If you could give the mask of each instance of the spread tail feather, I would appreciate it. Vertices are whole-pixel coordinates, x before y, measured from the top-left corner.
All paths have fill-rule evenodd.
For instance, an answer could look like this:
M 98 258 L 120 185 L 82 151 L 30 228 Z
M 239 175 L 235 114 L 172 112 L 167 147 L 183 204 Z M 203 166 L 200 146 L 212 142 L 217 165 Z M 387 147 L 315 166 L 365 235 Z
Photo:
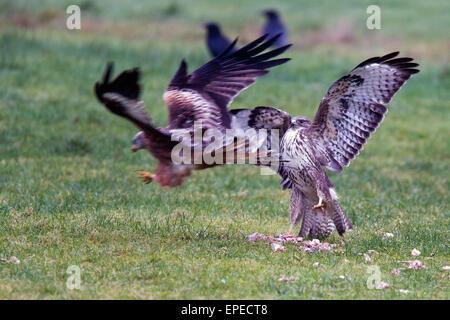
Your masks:
M 303 218 L 302 225 L 299 234 L 300 237 L 304 237 L 308 235 L 312 238 L 323 237 L 329 237 L 335 228 L 340 236 L 343 236 L 347 230 L 351 230 L 353 228 L 349 219 L 340 206 L 336 199 L 327 204 L 327 214 L 323 214 L 320 210 L 312 210 L 310 206 L 308 206 Z
M 327 237 L 331 235 L 335 227 L 333 221 L 328 217 L 320 212 L 317 212 L 312 210 L 308 210 L 305 215 L 299 235 L 300 237 L 304 237 L 309 234 L 311 238 L 323 237 Z
M 331 218 L 333 222 L 336 227 L 337 231 L 340 236 L 343 236 L 347 230 L 351 230 L 353 228 L 351 223 L 349 219 L 345 213 L 343 211 L 337 200 L 332 200 L 328 205 L 329 209 L 327 211 L 328 214 Z

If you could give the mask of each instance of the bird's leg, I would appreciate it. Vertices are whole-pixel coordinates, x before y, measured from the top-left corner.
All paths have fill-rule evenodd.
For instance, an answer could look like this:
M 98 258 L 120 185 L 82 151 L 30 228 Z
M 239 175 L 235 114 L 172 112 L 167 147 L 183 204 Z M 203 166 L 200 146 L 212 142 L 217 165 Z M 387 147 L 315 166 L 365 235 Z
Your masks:
M 323 212 L 321 213 L 324 213 L 324 209 L 325 205 L 323 204 L 323 200 L 320 196 L 319 198 L 319 202 L 315 205 L 313 206 L 313 210 L 315 209 L 319 209 Z
M 156 175 L 148 172 L 146 171 L 137 171 L 137 173 L 142 180 L 142 182 L 147 184 L 151 182 L 155 179 Z

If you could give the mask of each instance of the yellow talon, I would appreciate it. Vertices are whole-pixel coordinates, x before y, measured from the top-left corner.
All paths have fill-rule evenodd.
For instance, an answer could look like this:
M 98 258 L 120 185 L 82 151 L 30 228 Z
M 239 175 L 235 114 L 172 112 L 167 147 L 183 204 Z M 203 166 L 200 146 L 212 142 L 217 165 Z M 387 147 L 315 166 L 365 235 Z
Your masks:
M 155 174 L 150 173 L 146 171 L 137 171 L 137 173 L 142 180 L 142 182 L 147 184 L 152 182 L 154 180 L 155 176 Z
M 316 209 L 320 209 L 322 212 L 323 214 L 325 205 L 323 204 L 323 200 L 320 196 L 319 198 L 319 202 L 315 205 L 313 206 L 313 210 Z

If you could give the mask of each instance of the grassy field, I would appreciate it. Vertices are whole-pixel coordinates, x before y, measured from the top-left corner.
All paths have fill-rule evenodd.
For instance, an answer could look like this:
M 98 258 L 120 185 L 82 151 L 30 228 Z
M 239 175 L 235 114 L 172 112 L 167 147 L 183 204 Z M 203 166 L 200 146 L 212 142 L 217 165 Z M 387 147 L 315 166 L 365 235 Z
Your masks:
M 366 29 L 366 7 L 374 1 L 319 2 L 313 1 L 241 1 L 134 1 L 130 4 L 119 1 L 0 1 L 0 259 L 0 299 L 115 299 L 119 298 L 166 299 L 323 299 L 449 299 L 450 273 L 442 268 L 449 265 L 450 76 L 449 1 L 390 1 L 381 3 L 382 30 Z M 204 45 L 202 23 L 217 19 L 230 37 L 240 35 L 240 45 L 257 37 L 263 19 L 257 11 L 274 6 L 283 13 L 295 46 L 284 55 L 293 60 L 274 70 L 237 98 L 231 107 L 278 106 L 293 114 L 313 117 L 320 99 L 332 82 L 366 58 L 398 50 L 419 61 L 421 72 L 413 77 L 393 100 L 387 117 L 358 158 L 340 174 L 330 174 L 341 197 L 341 204 L 355 226 L 354 231 L 346 235 L 344 247 L 335 232 L 328 241 L 339 245 L 340 251 L 304 253 L 291 243 L 285 252 L 274 252 L 264 241 L 248 243 L 245 237 L 255 232 L 270 235 L 287 232 L 289 224 L 289 192 L 281 191 L 278 176 L 261 176 L 258 168 L 250 166 L 225 166 L 194 173 L 182 187 L 164 190 L 155 184 L 143 185 L 136 175 L 135 170 L 154 170 L 157 162 L 145 152 L 130 153 L 131 139 L 137 131 L 130 123 L 107 112 L 94 98 L 92 86 L 100 78 L 107 61 L 116 61 L 116 70 L 138 66 L 142 69 L 143 99 L 155 123 L 164 127 L 167 121 L 167 111 L 161 96 L 182 58 L 187 60 L 191 71 L 209 59 Z M 82 30 L 69 31 L 65 28 L 66 6 L 78 2 L 82 11 Z M 377 290 L 367 288 L 369 266 L 379 267 L 382 281 L 389 284 L 389 288 Z M 72 265 L 81 267 L 81 290 L 68 290 L 66 269 Z M 419 270 L 403 269 L 398 276 L 391 275 L 391 270 L 408 267 L 402 261 L 419 259 L 427 268 Z M 422 252 L 417 258 L 410 254 L 414 247 Z M 288 282 L 278 281 L 283 276 L 296 278 Z M 11 256 L 16 256 L 20 263 L 8 262 Z M 383 239 L 385 233 L 393 233 L 393 238 Z

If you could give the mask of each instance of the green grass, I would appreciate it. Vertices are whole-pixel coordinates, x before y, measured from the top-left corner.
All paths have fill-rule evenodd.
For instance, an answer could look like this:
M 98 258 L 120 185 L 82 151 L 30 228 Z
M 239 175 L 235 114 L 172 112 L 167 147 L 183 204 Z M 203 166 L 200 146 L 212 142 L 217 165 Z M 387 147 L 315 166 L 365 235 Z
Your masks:
M 157 162 L 144 151 L 134 155 L 129 151 L 131 139 L 137 130 L 129 123 L 107 112 L 95 99 L 92 88 L 109 60 L 116 61 L 116 70 L 138 66 L 142 68 L 143 99 L 156 124 L 165 125 L 168 115 L 161 96 L 182 57 L 187 59 L 191 71 L 208 60 L 200 24 L 209 20 L 219 20 L 230 37 L 242 32 L 241 44 L 257 36 L 261 18 L 254 12 L 271 6 L 268 1 L 226 1 L 137 1 L 130 5 L 114 0 L 103 6 L 95 1 L 6 1 L 0 0 L 0 258 L 18 257 L 20 264 L 0 263 L 0 298 L 39 299 L 133 298 L 292 299 L 350 298 L 363 299 L 449 299 L 449 273 L 441 269 L 449 263 L 450 81 L 448 46 L 448 2 L 394 1 L 381 4 L 383 30 L 373 31 L 365 29 L 367 2 L 353 1 L 337 4 L 300 1 L 276 2 L 288 22 L 295 47 L 284 55 L 293 60 L 276 69 L 238 97 L 232 107 L 278 106 L 294 114 L 312 117 L 324 92 L 340 76 L 368 57 L 398 50 L 419 60 L 421 72 L 413 77 L 393 100 L 387 117 L 359 157 L 342 174 L 331 174 L 344 208 L 356 228 L 345 237 L 345 252 L 306 254 L 289 245 L 286 252 L 274 253 L 262 242 L 246 243 L 246 235 L 256 232 L 273 235 L 287 231 L 289 223 L 289 193 L 281 190 L 277 176 L 260 176 L 258 168 L 250 166 L 226 166 L 194 173 L 182 187 L 165 191 L 156 184 L 143 185 L 134 172 L 139 169 L 154 170 Z M 82 31 L 64 30 L 65 7 L 74 2 L 82 5 Z M 378 266 L 390 288 L 381 290 L 367 289 L 367 267 L 371 265 Z M 397 277 L 390 274 L 393 268 L 405 267 L 400 261 L 412 260 L 411 251 L 414 247 L 421 251 L 419 258 L 428 268 L 421 270 L 403 270 Z M 66 268 L 72 264 L 81 267 L 82 290 L 68 290 Z M 334 26 L 351 20 L 350 40 L 329 42 Z M 366 264 L 363 255 L 370 249 L 380 253 Z M 298 280 L 285 283 L 277 280 L 282 276 L 294 276 Z M 339 244 L 341 239 L 334 233 L 328 241 Z M 382 240 L 386 231 L 395 234 L 391 240 Z M 399 293 L 399 289 L 409 290 L 408 294 Z

